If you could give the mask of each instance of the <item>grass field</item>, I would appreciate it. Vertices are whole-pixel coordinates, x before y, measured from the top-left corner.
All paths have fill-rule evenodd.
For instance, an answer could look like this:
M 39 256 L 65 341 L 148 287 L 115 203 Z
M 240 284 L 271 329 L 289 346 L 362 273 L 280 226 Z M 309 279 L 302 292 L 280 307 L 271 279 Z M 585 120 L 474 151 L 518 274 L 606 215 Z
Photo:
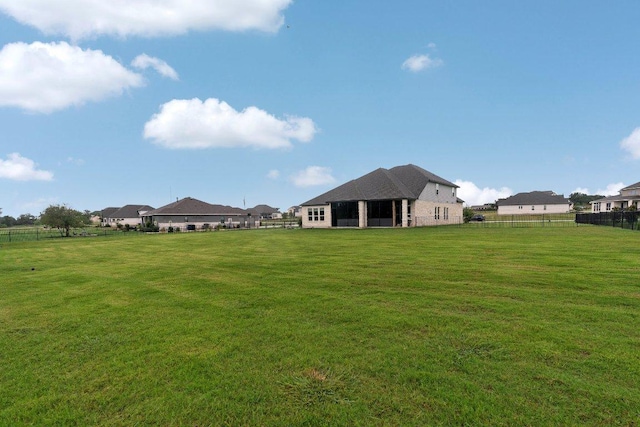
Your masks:
M 640 233 L 612 228 L 587 226 L 567 228 L 500 229 L 468 227 L 362 230 L 259 230 L 234 232 L 145 235 L 130 239 L 70 239 L 0 244 L 0 425 L 173 425 L 177 426 L 240 425 L 637 425 L 640 416 Z

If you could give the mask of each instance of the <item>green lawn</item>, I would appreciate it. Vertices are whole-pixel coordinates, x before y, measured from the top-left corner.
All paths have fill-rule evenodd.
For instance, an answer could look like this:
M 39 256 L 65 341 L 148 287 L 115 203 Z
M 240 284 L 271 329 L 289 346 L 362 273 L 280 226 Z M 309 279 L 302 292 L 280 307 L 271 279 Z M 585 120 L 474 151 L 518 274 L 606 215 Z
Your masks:
M 146 235 L 131 239 L 68 239 L 0 244 L 0 425 L 173 425 L 177 426 L 308 425 L 637 425 L 640 415 L 640 233 L 606 227 L 583 226 L 563 228 L 502 229 L 469 227 L 362 230 L 264 230 Z

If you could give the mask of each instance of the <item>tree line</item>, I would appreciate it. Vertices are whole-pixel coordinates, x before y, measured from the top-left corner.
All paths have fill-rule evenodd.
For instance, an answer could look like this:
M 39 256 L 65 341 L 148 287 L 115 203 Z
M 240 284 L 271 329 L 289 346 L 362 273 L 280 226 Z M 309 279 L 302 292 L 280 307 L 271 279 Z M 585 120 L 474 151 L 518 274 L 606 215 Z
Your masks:
M 2 210 L 0 207 L 0 228 L 19 226 L 30 226 L 41 225 L 59 229 L 68 237 L 70 234 L 70 229 L 85 226 L 91 224 L 91 219 L 92 213 L 87 210 L 82 212 L 73 209 L 65 205 L 52 205 L 48 207 L 37 217 L 28 213 L 20 215 L 17 219 L 11 216 L 2 216 Z

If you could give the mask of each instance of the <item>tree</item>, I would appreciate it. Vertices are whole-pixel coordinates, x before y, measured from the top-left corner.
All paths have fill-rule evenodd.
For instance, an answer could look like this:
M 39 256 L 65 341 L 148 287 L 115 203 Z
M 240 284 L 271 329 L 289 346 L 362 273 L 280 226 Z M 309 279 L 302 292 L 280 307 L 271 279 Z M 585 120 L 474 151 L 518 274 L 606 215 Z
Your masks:
M 43 224 L 60 230 L 64 230 L 66 237 L 69 237 L 70 233 L 70 228 L 75 227 L 80 227 L 88 223 L 87 219 L 84 213 L 72 209 L 65 205 L 51 205 L 41 213 L 40 219 Z
M 8 216 L 1 217 L 0 220 L 0 226 L 7 227 L 12 227 L 16 225 L 16 220 L 14 217 L 10 216 L 6 215 Z
M 584 193 L 579 192 L 575 192 L 570 194 L 569 200 L 574 206 L 574 210 L 581 210 L 587 207 L 589 203 L 595 200 L 605 197 L 601 195 L 588 195 Z
M 16 225 L 34 225 L 36 221 L 36 217 L 28 213 L 24 214 L 21 214 L 16 220 Z
M 469 222 L 474 215 L 474 210 L 469 207 L 464 207 L 463 210 L 463 220 L 465 223 Z

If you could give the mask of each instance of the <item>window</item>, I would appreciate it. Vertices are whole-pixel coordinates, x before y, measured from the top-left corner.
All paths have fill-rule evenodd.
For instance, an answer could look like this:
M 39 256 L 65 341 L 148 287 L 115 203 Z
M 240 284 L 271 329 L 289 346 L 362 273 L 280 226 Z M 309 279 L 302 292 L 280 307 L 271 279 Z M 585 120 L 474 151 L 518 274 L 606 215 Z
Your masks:
M 437 183 L 435 184 L 436 188 L 436 195 L 439 194 L 439 184 Z
M 451 188 L 452 192 L 452 197 L 456 197 L 456 191 L 455 187 L 453 187 Z
M 439 218 L 440 220 L 440 207 L 435 207 L 434 214 L 434 219 L 438 220 Z
M 523 207 L 521 204 L 518 208 L 518 209 L 522 209 Z
M 449 209 L 450 208 L 446 207 L 444 209 L 444 219 L 447 220 L 449 219 Z
M 535 206 L 533 204 L 531 207 L 531 210 L 535 210 Z
M 324 221 L 325 219 L 325 212 L 324 207 L 320 207 L 322 208 L 308 208 L 308 221 L 312 222 L 313 221 Z
M 543 210 L 547 210 L 547 205 L 544 205 Z
M 606 204 L 606 210 L 609 211 L 611 210 L 611 203 L 609 202 L 607 203 Z

